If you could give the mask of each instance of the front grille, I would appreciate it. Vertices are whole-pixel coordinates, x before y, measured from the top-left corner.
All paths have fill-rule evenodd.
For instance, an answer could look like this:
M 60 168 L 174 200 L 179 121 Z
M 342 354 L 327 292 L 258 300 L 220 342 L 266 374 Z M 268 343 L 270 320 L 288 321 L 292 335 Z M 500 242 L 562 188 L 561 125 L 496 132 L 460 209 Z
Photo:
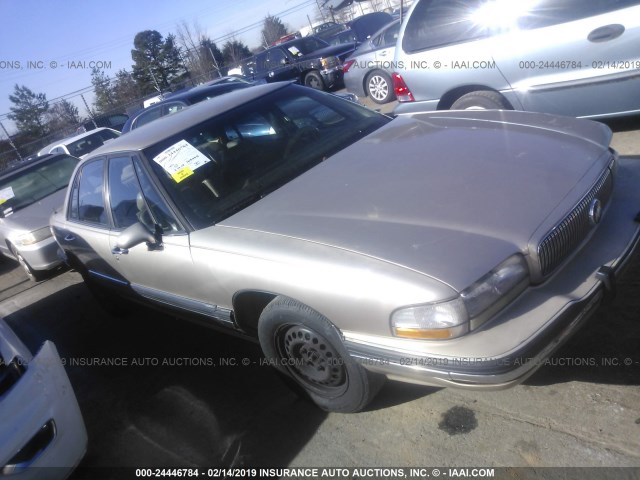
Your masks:
M 612 171 L 609 167 L 599 179 L 590 191 L 562 221 L 547 234 L 538 247 L 538 256 L 542 275 L 546 276 L 553 272 L 558 265 L 579 246 L 594 227 L 589 218 L 589 210 L 591 202 L 596 198 L 600 200 L 603 208 L 607 205 L 613 189 L 613 178 Z

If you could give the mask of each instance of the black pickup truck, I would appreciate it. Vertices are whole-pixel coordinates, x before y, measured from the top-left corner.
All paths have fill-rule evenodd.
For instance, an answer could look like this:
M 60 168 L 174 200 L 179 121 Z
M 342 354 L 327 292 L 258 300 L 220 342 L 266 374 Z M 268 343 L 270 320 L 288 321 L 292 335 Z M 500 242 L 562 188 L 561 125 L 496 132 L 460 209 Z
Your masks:
M 341 87 L 343 83 L 342 61 L 354 51 L 355 45 L 347 44 L 331 46 L 323 40 L 313 36 L 309 36 L 289 41 L 267 49 L 254 57 L 243 66 L 243 72 L 246 77 L 258 82 L 263 81 L 270 82 L 294 80 L 301 84 L 318 89 L 327 90 L 336 86 Z

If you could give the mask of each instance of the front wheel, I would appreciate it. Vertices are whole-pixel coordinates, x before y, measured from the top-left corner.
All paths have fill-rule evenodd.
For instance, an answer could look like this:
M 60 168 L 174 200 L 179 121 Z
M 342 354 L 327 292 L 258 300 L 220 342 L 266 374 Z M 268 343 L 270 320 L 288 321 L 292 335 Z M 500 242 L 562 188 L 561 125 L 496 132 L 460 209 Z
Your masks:
M 484 91 L 476 91 L 468 93 L 462 96 L 453 103 L 450 110 L 474 110 L 497 109 L 512 110 L 513 108 L 505 98 L 500 93 L 493 91 L 488 90 Z
M 325 90 L 325 85 L 321 75 L 316 71 L 310 71 L 305 75 L 304 80 L 304 85 L 316 89 L 321 90 Z
M 302 387 L 315 403 L 324 410 L 347 413 L 360 411 L 374 398 L 384 382 L 383 376 L 369 372 L 351 358 L 344 346 L 337 329 L 330 321 L 314 310 L 294 300 L 284 297 L 276 297 L 264 310 L 259 318 L 258 333 L 263 352 L 271 364 L 281 372 L 286 374 Z
M 390 102 L 394 97 L 393 85 L 390 76 L 386 73 L 380 70 L 376 70 L 368 75 L 365 86 L 367 94 L 371 100 L 378 104 L 384 104 Z

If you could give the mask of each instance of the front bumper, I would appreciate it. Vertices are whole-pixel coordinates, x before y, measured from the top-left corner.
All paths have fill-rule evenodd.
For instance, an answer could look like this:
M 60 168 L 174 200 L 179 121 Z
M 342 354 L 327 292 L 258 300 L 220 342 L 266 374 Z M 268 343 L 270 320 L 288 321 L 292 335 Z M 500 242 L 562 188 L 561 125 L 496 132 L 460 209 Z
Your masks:
M 34 244 L 26 246 L 21 246 L 18 248 L 19 252 L 28 264 L 35 270 L 49 270 L 61 264 L 61 261 L 58 255 L 58 244 L 53 236 Z
M 585 245 L 550 279 L 541 285 L 529 288 L 508 307 L 481 328 L 462 337 L 442 342 L 412 340 L 366 335 L 347 331 L 343 332 L 346 347 L 350 354 L 367 369 L 385 374 L 392 379 L 427 385 L 493 389 L 507 388 L 523 381 L 543 365 L 546 359 L 578 329 L 607 297 L 612 295 L 615 285 L 615 275 L 619 274 L 636 250 L 640 239 L 640 226 L 637 220 L 640 209 L 640 161 L 627 158 L 619 158 L 615 188 L 608 210 L 599 227 Z
M 87 435 L 79 407 L 59 356 L 53 343 L 46 341 L 34 358 L 17 338 L 4 321 L 0 320 L 0 362 L 7 366 L 16 358 L 26 367 L 20 376 L 15 375 L 10 383 L 1 382 L 3 388 L 0 393 L 0 477 L 6 475 L 18 479 L 46 478 L 51 479 L 65 479 L 84 456 L 87 444 Z M 0 367 L 0 376 L 9 374 L 7 367 Z

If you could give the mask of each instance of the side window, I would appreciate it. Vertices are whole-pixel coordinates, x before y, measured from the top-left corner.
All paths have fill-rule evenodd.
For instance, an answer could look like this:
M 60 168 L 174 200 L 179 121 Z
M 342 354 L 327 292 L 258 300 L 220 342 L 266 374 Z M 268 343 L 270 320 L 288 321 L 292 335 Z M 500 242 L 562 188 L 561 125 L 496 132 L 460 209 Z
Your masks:
M 148 209 L 149 215 L 146 217 L 151 217 L 154 224 L 160 225 L 164 233 L 174 233 L 181 230 L 176 219 L 153 185 L 150 178 L 142 167 L 138 158 L 134 159 L 135 170 L 143 192 L 143 200 L 146 202 L 142 205 L 144 209 Z M 140 220 L 145 224 L 147 221 L 142 214 Z
M 185 105 L 181 103 L 176 102 L 174 103 L 170 103 L 163 106 L 163 116 L 171 114 L 176 112 L 186 107 L 185 106 Z
M 277 68 L 283 65 L 286 58 L 285 52 L 278 48 L 269 51 L 269 58 L 268 63 L 269 69 Z
M 384 39 L 382 43 L 383 46 L 391 46 L 396 44 L 400 27 L 400 23 L 399 22 L 394 25 L 385 31 L 383 37 Z
M 375 46 L 377 47 L 381 46 L 383 37 L 383 35 L 381 34 L 371 39 L 371 43 Z
M 150 110 L 141 114 L 134 120 L 132 128 L 138 128 L 156 119 L 160 118 L 161 114 L 161 106 L 160 106 L 149 109 Z
M 268 69 L 267 64 L 267 52 L 264 52 L 256 56 L 256 71 L 260 72 L 264 71 Z
M 480 0 L 421 0 L 415 7 L 406 25 L 402 42 L 403 50 L 410 53 L 473 40 L 487 36 L 489 32 L 488 28 L 477 19 L 477 13 L 484 2 Z
M 78 189 L 78 220 L 107 226 L 107 218 L 105 208 L 103 192 L 104 174 L 104 161 L 101 159 L 86 164 L 82 169 Z
M 141 209 L 138 204 L 143 205 L 142 195 L 137 180 L 133 165 L 129 157 L 110 158 L 108 168 L 110 205 L 114 223 L 116 228 L 125 228 L 133 224 L 139 220 L 139 213 Z
M 73 182 L 70 195 L 69 203 L 68 218 L 77 220 L 79 218 L 78 195 L 80 174 L 80 170 L 76 176 Z

